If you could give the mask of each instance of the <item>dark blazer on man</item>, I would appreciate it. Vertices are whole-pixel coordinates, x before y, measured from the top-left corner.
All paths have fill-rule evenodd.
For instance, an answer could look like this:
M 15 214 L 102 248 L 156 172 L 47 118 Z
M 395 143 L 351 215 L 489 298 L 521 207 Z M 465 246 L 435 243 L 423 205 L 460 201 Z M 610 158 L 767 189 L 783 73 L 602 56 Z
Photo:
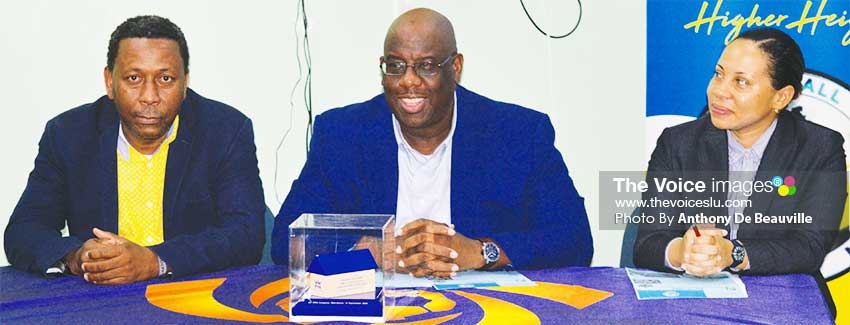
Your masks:
M 259 260 L 264 240 L 263 222 L 265 206 L 258 169 L 251 121 L 232 107 L 204 98 L 190 89 L 180 108 L 180 123 L 177 137 L 169 146 L 163 197 L 163 217 L 164 243 L 150 247 L 170 268 L 175 276 L 218 270 L 236 265 L 253 264 Z M 48 122 L 39 144 L 39 150 L 25 190 L 12 214 L 5 232 L 5 250 L 10 263 L 17 268 L 40 274 L 93 236 L 92 227 L 118 234 L 117 147 L 119 119 L 114 103 L 104 95 L 94 103 L 83 105 L 63 113 Z M 62 237 L 60 231 L 67 222 L 70 237 Z
M 751 268 L 743 274 L 817 273 L 825 255 L 831 248 L 844 210 L 847 193 L 846 186 L 844 139 L 839 133 L 808 121 L 798 114 L 784 111 L 778 117 L 777 125 L 764 152 L 754 181 L 768 181 L 777 176 L 795 176 L 797 189 L 795 195 L 781 196 L 775 191 L 753 193 L 750 197 L 753 206 L 745 208 L 743 214 L 752 216 L 757 212 L 767 215 L 791 215 L 800 211 L 813 217 L 811 224 L 767 224 L 741 223 L 737 235 L 747 250 Z M 718 175 L 728 177 L 728 152 L 726 131 L 715 128 L 708 115 L 696 120 L 665 129 L 659 138 L 649 164 L 648 182 L 653 176 L 710 178 Z M 664 264 L 665 248 L 672 239 L 682 236 L 690 225 L 673 223 L 669 228 L 666 224 L 640 224 L 634 248 L 635 266 L 671 272 Z M 689 214 L 703 212 L 707 215 L 728 215 L 726 207 L 714 208 L 688 208 L 680 209 L 644 208 L 643 213 L 656 216 L 660 212 L 676 215 L 682 212 Z M 709 190 L 704 193 L 688 193 L 689 199 L 707 199 L 726 200 L 726 193 L 713 193 Z M 651 183 L 643 198 L 652 196 L 669 199 L 683 198 L 681 196 L 655 192 Z
M 494 101 L 457 86 L 457 120 L 452 142 L 451 191 L 451 220 L 458 232 L 470 238 L 490 237 L 500 245 L 517 268 L 536 268 L 590 264 L 593 248 L 583 198 L 578 195 L 562 157 L 554 145 L 554 128 L 546 115 L 515 105 Z M 396 214 L 398 187 L 398 146 L 393 133 L 392 114 L 383 94 L 365 102 L 331 110 L 316 117 L 310 153 L 299 177 L 293 184 L 276 220 L 273 234 L 272 255 L 276 263 L 288 263 L 288 225 L 303 213 L 363 213 Z

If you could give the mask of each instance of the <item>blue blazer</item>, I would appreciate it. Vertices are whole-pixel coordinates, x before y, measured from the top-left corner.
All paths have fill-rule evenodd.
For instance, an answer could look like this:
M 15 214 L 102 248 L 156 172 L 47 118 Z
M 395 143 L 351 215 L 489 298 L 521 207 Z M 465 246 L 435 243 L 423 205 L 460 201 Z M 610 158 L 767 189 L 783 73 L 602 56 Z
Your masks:
M 164 188 L 163 211 L 164 243 L 149 247 L 167 263 L 175 276 L 218 270 L 237 265 L 254 264 L 259 260 L 264 240 L 264 200 L 258 169 L 251 121 L 232 107 L 202 97 L 190 89 L 180 109 L 180 123 L 177 138 L 170 144 Z M 93 236 L 92 227 L 118 233 L 117 157 L 116 148 L 118 135 L 119 119 L 114 103 L 104 96 L 93 103 L 84 105 L 63 113 L 48 122 L 39 144 L 39 150 L 25 190 L 10 218 L 4 237 L 7 257 L 14 267 L 40 274 Z M 70 236 L 62 238 L 60 231 L 67 222 Z
M 490 237 L 501 246 L 517 268 L 539 268 L 569 265 L 589 265 L 594 252 L 583 198 L 578 195 L 562 158 L 554 144 L 554 129 L 546 115 L 520 106 L 494 101 L 457 86 L 457 121 L 452 148 L 451 205 L 452 222 L 459 232 L 470 238 Z M 363 213 L 396 214 L 398 179 L 397 145 L 393 132 L 391 110 L 382 94 L 368 101 L 328 111 L 316 117 L 310 151 L 300 176 L 293 184 L 276 220 L 272 238 L 272 255 L 276 263 L 288 263 L 288 225 L 303 213 Z

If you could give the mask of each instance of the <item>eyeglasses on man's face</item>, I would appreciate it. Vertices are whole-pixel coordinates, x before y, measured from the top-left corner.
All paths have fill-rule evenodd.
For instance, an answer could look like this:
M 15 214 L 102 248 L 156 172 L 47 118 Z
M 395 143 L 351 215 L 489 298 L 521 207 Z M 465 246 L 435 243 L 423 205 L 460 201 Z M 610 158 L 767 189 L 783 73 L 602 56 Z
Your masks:
M 423 77 L 431 77 L 440 73 L 441 69 L 449 63 L 458 53 L 453 53 L 441 62 L 437 63 L 428 60 L 412 64 L 412 67 L 418 76 Z M 387 59 L 383 56 L 381 59 L 380 67 L 383 74 L 387 76 L 398 76 L 403 75 L 410 66 L 403 60 L 393 58 Z

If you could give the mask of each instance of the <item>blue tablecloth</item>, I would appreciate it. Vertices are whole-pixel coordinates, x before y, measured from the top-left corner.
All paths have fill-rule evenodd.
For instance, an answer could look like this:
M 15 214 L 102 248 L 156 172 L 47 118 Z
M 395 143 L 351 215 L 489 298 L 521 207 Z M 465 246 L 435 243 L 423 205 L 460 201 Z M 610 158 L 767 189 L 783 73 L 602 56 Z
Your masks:
M 444 304 L 437 308 L 421 297 L 409 298 L 404 304 L 429 307 L 393 323 L 404 323 L 433 319 L 448 319 L 447 324 L 469 324 L 497 318 L 526 316 L 525 320 L 537 318 L 543 324 L 595 323 L 609 324 L 630 323 L 724 324 L 731 323 L 825 324 L 833 322 L 814 279 L 807 275 L 743 277 L 750 298 L 745 299 L 652 300 L 638 301 L 624 269 L 595 267 L 523 271 L 526 276 L 535 281 L 581 286 L 613 293 L 613 295 L 582 309 L 556 301 L 528 295 L 489 290 L 440 291 Z M 285 268 L 277 266 L 250 266 L 170 281 L 158 280 L 122 286 L 100 286 L 88 284 L 76 277 L 49 279 L 15 270 L 9 267 L 0 268 L 0 323 L 74 323 L 198 323 L 232 322 L 211 317 L 248 317 L 252 315 L 267 320 L 282 320 L 287 314 L 284 307 L 287 295 L 285 286 L 269 292 L 267 284 L 278 282 L 287 276 Z M 187 301 L 179 308 L 206 316 L 195 316 L 163 309 L 152 304 L 146 296 L 165 288 L 170 288 L 180 282 L 183 289 L 172 292 L 170 298 Z M 199 291 L 207 290 L 214 287 L 213 295 L 216 308 L 204 303 Z M 265 284 L 265 294 L 260 292 Z

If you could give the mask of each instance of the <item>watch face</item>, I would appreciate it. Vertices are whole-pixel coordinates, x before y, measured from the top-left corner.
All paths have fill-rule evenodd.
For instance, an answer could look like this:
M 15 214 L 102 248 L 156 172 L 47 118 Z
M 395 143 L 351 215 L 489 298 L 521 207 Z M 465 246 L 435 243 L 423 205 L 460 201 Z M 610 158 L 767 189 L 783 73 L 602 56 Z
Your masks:
M 500 258 L 500 253 L 498 248 L 495 244 L 491 243 L 485 243 L 483 252 L 485 259 L 487 263 L 491 263 L 496 261 Z
M 732 254 L 733 260 L 736 262 L 742 262 L 744 259 L 745 252 L 743 247 L 739 246 L 735 247 L 734 248 Z

